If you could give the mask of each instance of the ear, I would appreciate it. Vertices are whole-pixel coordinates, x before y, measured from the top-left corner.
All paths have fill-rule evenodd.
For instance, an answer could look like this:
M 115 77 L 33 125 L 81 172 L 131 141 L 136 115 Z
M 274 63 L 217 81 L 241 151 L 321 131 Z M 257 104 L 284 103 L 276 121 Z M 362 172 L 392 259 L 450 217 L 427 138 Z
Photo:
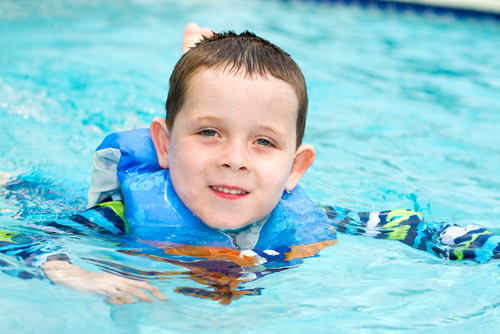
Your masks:
M 167 126 L 166 121 L 160 117 L 156 117 L 152 122 L 150 128 L 150 132 L 153 143 L 157 154 L 158 160 L 160 167 L 164 169 L 168 169 L 168 152 L 170 141 L 170 137 Z
M 314 147 L 310 145 L 301 145 L 297 150 L 295 158 L 285 188 L 288 191 L 292 191 L 296 186 L 303 175 L 310 166 L 314 162 L 316 154 Z

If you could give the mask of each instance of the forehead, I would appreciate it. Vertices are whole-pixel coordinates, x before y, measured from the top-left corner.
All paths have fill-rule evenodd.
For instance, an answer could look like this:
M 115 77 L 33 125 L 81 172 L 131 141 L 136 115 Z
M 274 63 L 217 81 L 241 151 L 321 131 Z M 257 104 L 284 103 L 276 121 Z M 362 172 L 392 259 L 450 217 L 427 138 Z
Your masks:
M 263 76 L 255 73 L 251 75 L 245 72 L 226 71 L 214 69 L 200 69 L 188 80 L 184 106 L 189 105 L 202 103 L 215 105 L 224 103 L 232 105 L 234 109 L 239 107 L 242 108 L 247 104 L 252 104 L 258 108 L 260 107 L 265 108 L 269 111 L 286 109 L 290 117 L 296 120 L 298 111 L 298 98 L 292 86 L 286 82 L 269 75 Z

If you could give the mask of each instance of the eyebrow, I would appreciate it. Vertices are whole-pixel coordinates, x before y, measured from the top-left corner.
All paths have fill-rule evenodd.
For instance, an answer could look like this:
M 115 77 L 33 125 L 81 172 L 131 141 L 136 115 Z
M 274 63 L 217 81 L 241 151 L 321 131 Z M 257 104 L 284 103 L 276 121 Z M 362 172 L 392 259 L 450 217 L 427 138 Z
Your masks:
M 223 120 L 221 118 L 213 116 L 202 116 L 194 118 L 194 122 L 211 121 L 211 122 L 222 123 Z
M 282 134 L 278 131 L 271 127 L 261 125 L 257 127 L 262 130 L 271 132 L 275 134 L 279 137 L 282 138 L 284 137 L 283 134 Z

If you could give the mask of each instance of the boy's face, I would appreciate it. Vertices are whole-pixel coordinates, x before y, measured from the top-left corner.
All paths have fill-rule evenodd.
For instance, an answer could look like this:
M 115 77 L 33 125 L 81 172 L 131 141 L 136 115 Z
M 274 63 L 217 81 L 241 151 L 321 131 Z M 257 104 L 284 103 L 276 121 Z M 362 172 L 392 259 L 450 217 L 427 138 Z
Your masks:
M 314 159 L 314 149 L 306 144 L 296 151 L 296 120 L 298 104 L 296 96 L 290 85 L 274 77 L 245 79 L 241 76 L 209 70 L 204 70 L 191 78 L 185 102 L 175 120 L 173 128 L 169 135 L 163 119 L 154 119 L 151 130 L 162 168 L 169 168 L 173 186 L 182 202 L 207 225 L 215 228 L 236 229 L 265 218 L 275 208 L 285 189 L 292 190 L 304 172 Z M 296 154 L 303 158 L 304 147 L 308 160 L 297 167 Z

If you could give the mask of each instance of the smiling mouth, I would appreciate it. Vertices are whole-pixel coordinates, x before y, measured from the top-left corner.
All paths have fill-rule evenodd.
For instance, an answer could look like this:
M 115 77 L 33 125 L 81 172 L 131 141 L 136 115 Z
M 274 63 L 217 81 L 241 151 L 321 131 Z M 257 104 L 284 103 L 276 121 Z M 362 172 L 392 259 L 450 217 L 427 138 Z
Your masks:
M 222 187 L 216 186 L 210 186 L 210 188 L 218 192 L 219 192 L 232 195 L 244 195 L 249 193 L 245 191 L 240 189 L 230 189 Z

